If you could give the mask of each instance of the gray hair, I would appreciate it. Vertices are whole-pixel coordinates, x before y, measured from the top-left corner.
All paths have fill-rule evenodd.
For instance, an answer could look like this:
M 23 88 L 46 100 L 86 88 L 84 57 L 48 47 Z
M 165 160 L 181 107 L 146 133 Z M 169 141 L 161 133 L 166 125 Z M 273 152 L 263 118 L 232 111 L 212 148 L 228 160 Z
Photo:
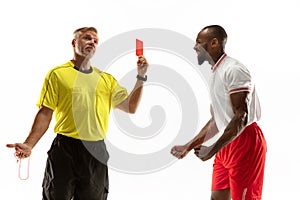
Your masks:
M 94 27 L 84 27 L 76 29 L 73 33 L 74 39 L 76 39 L 84 32 L 88 31 L 92 31 L 96 33 L 97 34 L 98 33 L 96 28 Z

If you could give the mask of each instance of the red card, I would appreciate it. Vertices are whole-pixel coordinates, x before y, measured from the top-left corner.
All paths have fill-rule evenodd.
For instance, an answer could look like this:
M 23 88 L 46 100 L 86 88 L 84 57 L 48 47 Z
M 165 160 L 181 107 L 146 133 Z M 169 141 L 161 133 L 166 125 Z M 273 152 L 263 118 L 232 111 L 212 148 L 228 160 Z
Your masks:
M 136 56 L 142 56 L 143 54 L 143 41 L 136 39 Z

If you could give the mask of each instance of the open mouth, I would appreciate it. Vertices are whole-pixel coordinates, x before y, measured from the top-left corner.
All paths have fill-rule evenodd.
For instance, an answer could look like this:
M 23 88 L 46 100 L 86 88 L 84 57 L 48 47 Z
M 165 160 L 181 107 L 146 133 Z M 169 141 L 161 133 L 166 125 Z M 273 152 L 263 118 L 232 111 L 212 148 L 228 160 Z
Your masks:
M 96 49 L 92 46 L 87 46 L 86 49 L 89 50 L 93 50 Z

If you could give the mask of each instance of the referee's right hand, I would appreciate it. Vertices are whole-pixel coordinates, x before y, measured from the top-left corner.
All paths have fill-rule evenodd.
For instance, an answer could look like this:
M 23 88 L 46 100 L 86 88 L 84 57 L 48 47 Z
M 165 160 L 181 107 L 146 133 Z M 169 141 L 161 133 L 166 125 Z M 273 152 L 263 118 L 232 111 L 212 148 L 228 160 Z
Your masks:
M 11 148 L 15 148 L 15 156 L 19 158 L 20 159 L 29 157 L 31 155 L 31 151 L 32 149 L 29 145 L 22 143 L 17 143 L 13 144 L 7 144 L 6 147 Z

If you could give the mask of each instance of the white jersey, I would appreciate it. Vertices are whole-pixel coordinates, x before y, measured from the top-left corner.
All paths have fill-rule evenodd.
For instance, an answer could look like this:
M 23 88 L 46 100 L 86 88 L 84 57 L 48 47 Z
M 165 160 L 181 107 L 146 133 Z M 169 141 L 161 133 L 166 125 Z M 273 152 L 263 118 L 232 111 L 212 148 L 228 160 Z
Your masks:
M 250 73 L 246 67 L 238 61 L 230 57 L 225 54 L 224 53 L 212 69 L 212 74 L 210 82 L 210 89 L 211 103 L 213 110 L 214 118 L 220 134 L 222 134 L 227 126 L 234 116 L 230 98 L 230 94 L 245 91 L 250 92 L 247 98 L 248 112 L 248 118 L 247 125 L 259 120 L 260 118 L 260 105 Z

